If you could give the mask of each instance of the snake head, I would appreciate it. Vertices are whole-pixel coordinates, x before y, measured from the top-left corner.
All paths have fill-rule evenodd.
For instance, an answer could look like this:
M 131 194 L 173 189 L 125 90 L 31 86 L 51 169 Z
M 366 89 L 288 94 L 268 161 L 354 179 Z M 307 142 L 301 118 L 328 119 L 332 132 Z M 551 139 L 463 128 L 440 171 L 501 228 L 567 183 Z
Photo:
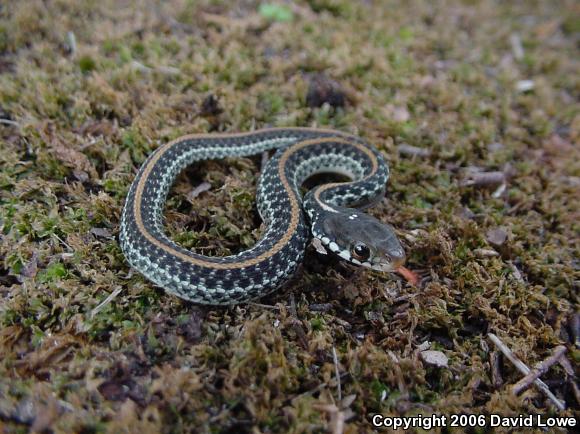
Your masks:
M 320 240 L 326 248 L 348 262 L 376 270 L 386 272 L 394 271 L 405 263 L 405 253 L 398 239 L 392 226 L 384 223 L 371 216 L 360 211 L 346 208 L 338 208 L 338 212 L 326 213 L 317 224 L 313 226 L 313 235 Z

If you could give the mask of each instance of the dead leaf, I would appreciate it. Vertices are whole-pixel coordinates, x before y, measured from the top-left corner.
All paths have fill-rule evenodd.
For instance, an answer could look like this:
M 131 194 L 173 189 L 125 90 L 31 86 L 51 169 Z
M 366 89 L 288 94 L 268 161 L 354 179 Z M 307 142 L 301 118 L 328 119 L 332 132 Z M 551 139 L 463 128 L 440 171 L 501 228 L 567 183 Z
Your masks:
M 112 234 L 109 229 L 105 228 L 101 228 L 95 227 L 90 230 L 90 233 L 95 236 L 101 238 L 105 238 L 110 239 L 113 237 Z
M 425 363 L 437 366 L 438 367 L 448 367 L 448 358 L 443 352 L 435 350 L 427 350 L 420 353 L 421 357 Z
M 311 242 L 312 245 L 319 254 L 326 255 L 328 254 L 326 249 L 323 244 L 321 240 L 317 238 L 313 238 Z
M 393 119 L 397 122 L 403 123 L 408 121 L 410 118 L 410 114 L 406 107 L 394 107 L 393 112 Z
M 493 228 L 487 231 L 486 236 L 487 241 L 491 244 L 495 246 L 500 246 L 504 244 L 507 239 L 508 235 L 504 228 L 499 227 Z
M 476 257 L 483 258 L 495 257 L 499 256 L 499 253 L 494 250 L 488 249 L 483 249 L 477 248 L 479 249 L 474 249 L 473 252 L 474 253 Z
M 202 193 L 211 189 L 211 184 L 207 182 L 203 182 L 200 184 L 191 191 L 187 196 L 188 200 L 192 200 L 196 198 Z
M 74 170 L 80 170 L 88 173 L 91 177 L 95 178 L 99 177 L 94 167 L 86 155 L 79 151 L 58 141 L 53 141 L 51 147 L 54 152 L 54 156 L 67 167 Z

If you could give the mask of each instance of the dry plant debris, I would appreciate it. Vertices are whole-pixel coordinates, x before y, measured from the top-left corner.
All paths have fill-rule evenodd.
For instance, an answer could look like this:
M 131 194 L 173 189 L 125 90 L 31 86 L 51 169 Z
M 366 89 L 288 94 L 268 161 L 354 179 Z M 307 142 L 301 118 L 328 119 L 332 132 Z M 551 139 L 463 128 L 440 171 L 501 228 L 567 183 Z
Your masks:
M 156 432 L 372 432 L 370 414 L 495 413 L 510 415 L 555 412 L 551 403 L 535 385 L 516 395 L 506 385 L 517 384 L 522 375 L 487 343 L 488 332 L 499 336 L 530 367 L 549 359 L 555 348 L 566 348 L 565 356 L 540 375 L 542 383 L 568 407 L 559 414 L 580 416 L 579 392 L 575 381 L 580 357 L 579 259 L 580 113 L 579 105 L 578 4 L 569 0 L 525 2 L 471 1 L 467 2 L 308 0 L 294 2 L 149 0 L 112 1 L 32 0 L 3 2 L 0 8 L 0 425 L 5 432 Z M 168 295 L 129 269 L 117 244 L 119 218 L 125 196 L 138 167 L 157 146 L 186 133 L 249 130 L 269 126 L 320 126 L 362 135 L 384 152 L 392 171 L 387 198 L 370 212 L 396 227 L 404 242 L 415 285 L 398 276 L 354 269 L 310 248 L 300 274 L 281 290 L 254 303 L 223 309 L 199 308 Z M 170 195 L 165 217 L 168 234 L 186 248 L 210 255 L 226 255 L 252 246 L 261 232 L 254 199 L 261 158 L 206 162 L 184 171 Z M 421 356 L 421 343 L 429 341 L 428 353 Z M 539 367 L 525 381 L 538 381 Z

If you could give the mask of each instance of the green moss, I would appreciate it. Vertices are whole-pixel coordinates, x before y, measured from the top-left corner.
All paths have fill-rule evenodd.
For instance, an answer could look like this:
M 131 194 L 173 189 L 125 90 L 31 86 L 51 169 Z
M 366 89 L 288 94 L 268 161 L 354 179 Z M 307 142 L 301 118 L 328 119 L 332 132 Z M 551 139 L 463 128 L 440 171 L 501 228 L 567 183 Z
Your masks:
M 86 55 L 79 58 L 78 63 L 80 69 L 82 73 L 88 73 L 96 69 L 96 61 L 91 57 L 87 55 Z
M 449 2 L 435 9 L 425 2 L 356 2 L 340 0 L 285 2 L 170 1 L 139 9 L 110 0 L 83 2 L 62 0 L 47 7 L 41 2 L 7 2 L 0 12 L 0 259 L 0 408 L 9 432 L 29 431 L 33 426 L 20 420 L 22 408 L 37 410 L 35 429 L 53 432 L 121 432 L 128 426 L 140 432 L 325 432 L 334 429 L 332 405 L 355 415 L 345 421 L 344 432 L 372 432 L 368 415 L 378 412 L 400 415 L 466 413 L 550 413 L 550 405 L 534 387 L 514 398 L 509 386 L 522 378 L 506 359 L 500 360 L 502 386 L 492 383 L 490 331 L 495 332 L 530 368 L 548 356 L 556 345 L 567 345 L 566 358 L 576 367 L 580 359 L 574 340 L 572 318 L 578 313 L 577 241 L 578 114 L 574 7 L 564 2 Z M 393 225 L 404 240 L 408 267 L 424 279 L 417 288 L 392 274 L 355 269 L 308 250 L 299 274 L 282 289 L 258 301 L 229 308 L 200 307 L 173 297 L 130 269 L 118 244 L 119 220 L 128 189 L 140 165 L 158 146 L 183 134 L 250 130 L 268 126 L 325 126 L 362 135 L 382 151 L 391 168 L 387 198 L 370 212 Z M 255 207 L 255 187 L 261 166 L 259 157 L 196 164 L 179 177 L 169 196 L 164 219 L 168 236 L 187 249 L 213 256 L 233 254 L 252 246 L 263 232 Z M 308 108 L 306 97 L 313 73 L 325 73 L 339 84 L 348 102 L 344 108 Z M 554 366 L 541 377 L 569 407 L 564 414 L 578 417 L 578 406 L 562 369 Z M 477 170 L 507 172 L 505 193 L 493 186 L 462 186 L 465 173 Z M 449 359 L 449 368 L 439 368 L 424 361 L 417 349 L 428 341 L 430 350 L 442 351 Z M 486 238 L 489 230 L 499 227 L 508 233 L 505 243 L 496 247 Z M 219 101 L 220 114 L 203 112 L 202 105 L 209 94 Z M 427 158 L 397 152 L 405 144 L 431 151 Z M 338 399 L 336 369 L 341 377 L 341 397 L 357 396 L 348 409 Z M 524 57 L 515 58 L 509 35 L 519 36 Z M 534 88 L 518 92 L 518 81 L 533 80 Z M 204 181 L 212 187 L 195 197 L 190 194 Z M 69 31 L 75 35 L 76 51 L 71 52 Z
M 293 20 L 293 13 L 289 8 L 282 4 L 262 3 L 259 7 L 258 11 L 263 17 L 273 21 L 282 22 L 289 22 Z
M 48 266 L 39 276 L 39 282 L 47 282 L 56 281 L 67 276 L 67 271 L 63 263 L 55 263 Z

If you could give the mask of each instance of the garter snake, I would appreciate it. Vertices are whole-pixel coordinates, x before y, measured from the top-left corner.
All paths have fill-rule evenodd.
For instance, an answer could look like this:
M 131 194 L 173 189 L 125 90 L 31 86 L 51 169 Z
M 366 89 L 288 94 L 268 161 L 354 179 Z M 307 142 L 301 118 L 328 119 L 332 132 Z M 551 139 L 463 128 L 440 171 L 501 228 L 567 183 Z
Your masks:
M 305 128 L 274 128 L 239 134 L 198 134 L 183 136 L 157 148 L 144 162 L 130 188 L 122 214 L 119 239 L 121 247 L 129 263 L 151 281 L 179 297 L 201 304 L 220 305 L 235 304 L 265 295 L 278 287 L 293 274 L 302 259 L 310 237 L 318 238 L 325 249 L 352 263 L 381 271 L 393 271 L 404 262 L 405 255 L 392 227 L 356 209 L 383 197 L 389 172 L 381 153 L 360 138 L 337 131 Z M 169 239 L 163 228 L 163 213 L 168 192 L 179 172 L 195 161 L 247 156 L 274 149 L 278 150 L 266 165 L 260 177 L 257 190 L 257 208 L 267 227 L 260 240 L 248 250 L 227 257 L 210 257 L 191 252 Z M 307 178 L 321 172 L 334 172 L 349 176 L 350 182 L 330 183 L 317 186 L 302 197 L 300 187 Z

